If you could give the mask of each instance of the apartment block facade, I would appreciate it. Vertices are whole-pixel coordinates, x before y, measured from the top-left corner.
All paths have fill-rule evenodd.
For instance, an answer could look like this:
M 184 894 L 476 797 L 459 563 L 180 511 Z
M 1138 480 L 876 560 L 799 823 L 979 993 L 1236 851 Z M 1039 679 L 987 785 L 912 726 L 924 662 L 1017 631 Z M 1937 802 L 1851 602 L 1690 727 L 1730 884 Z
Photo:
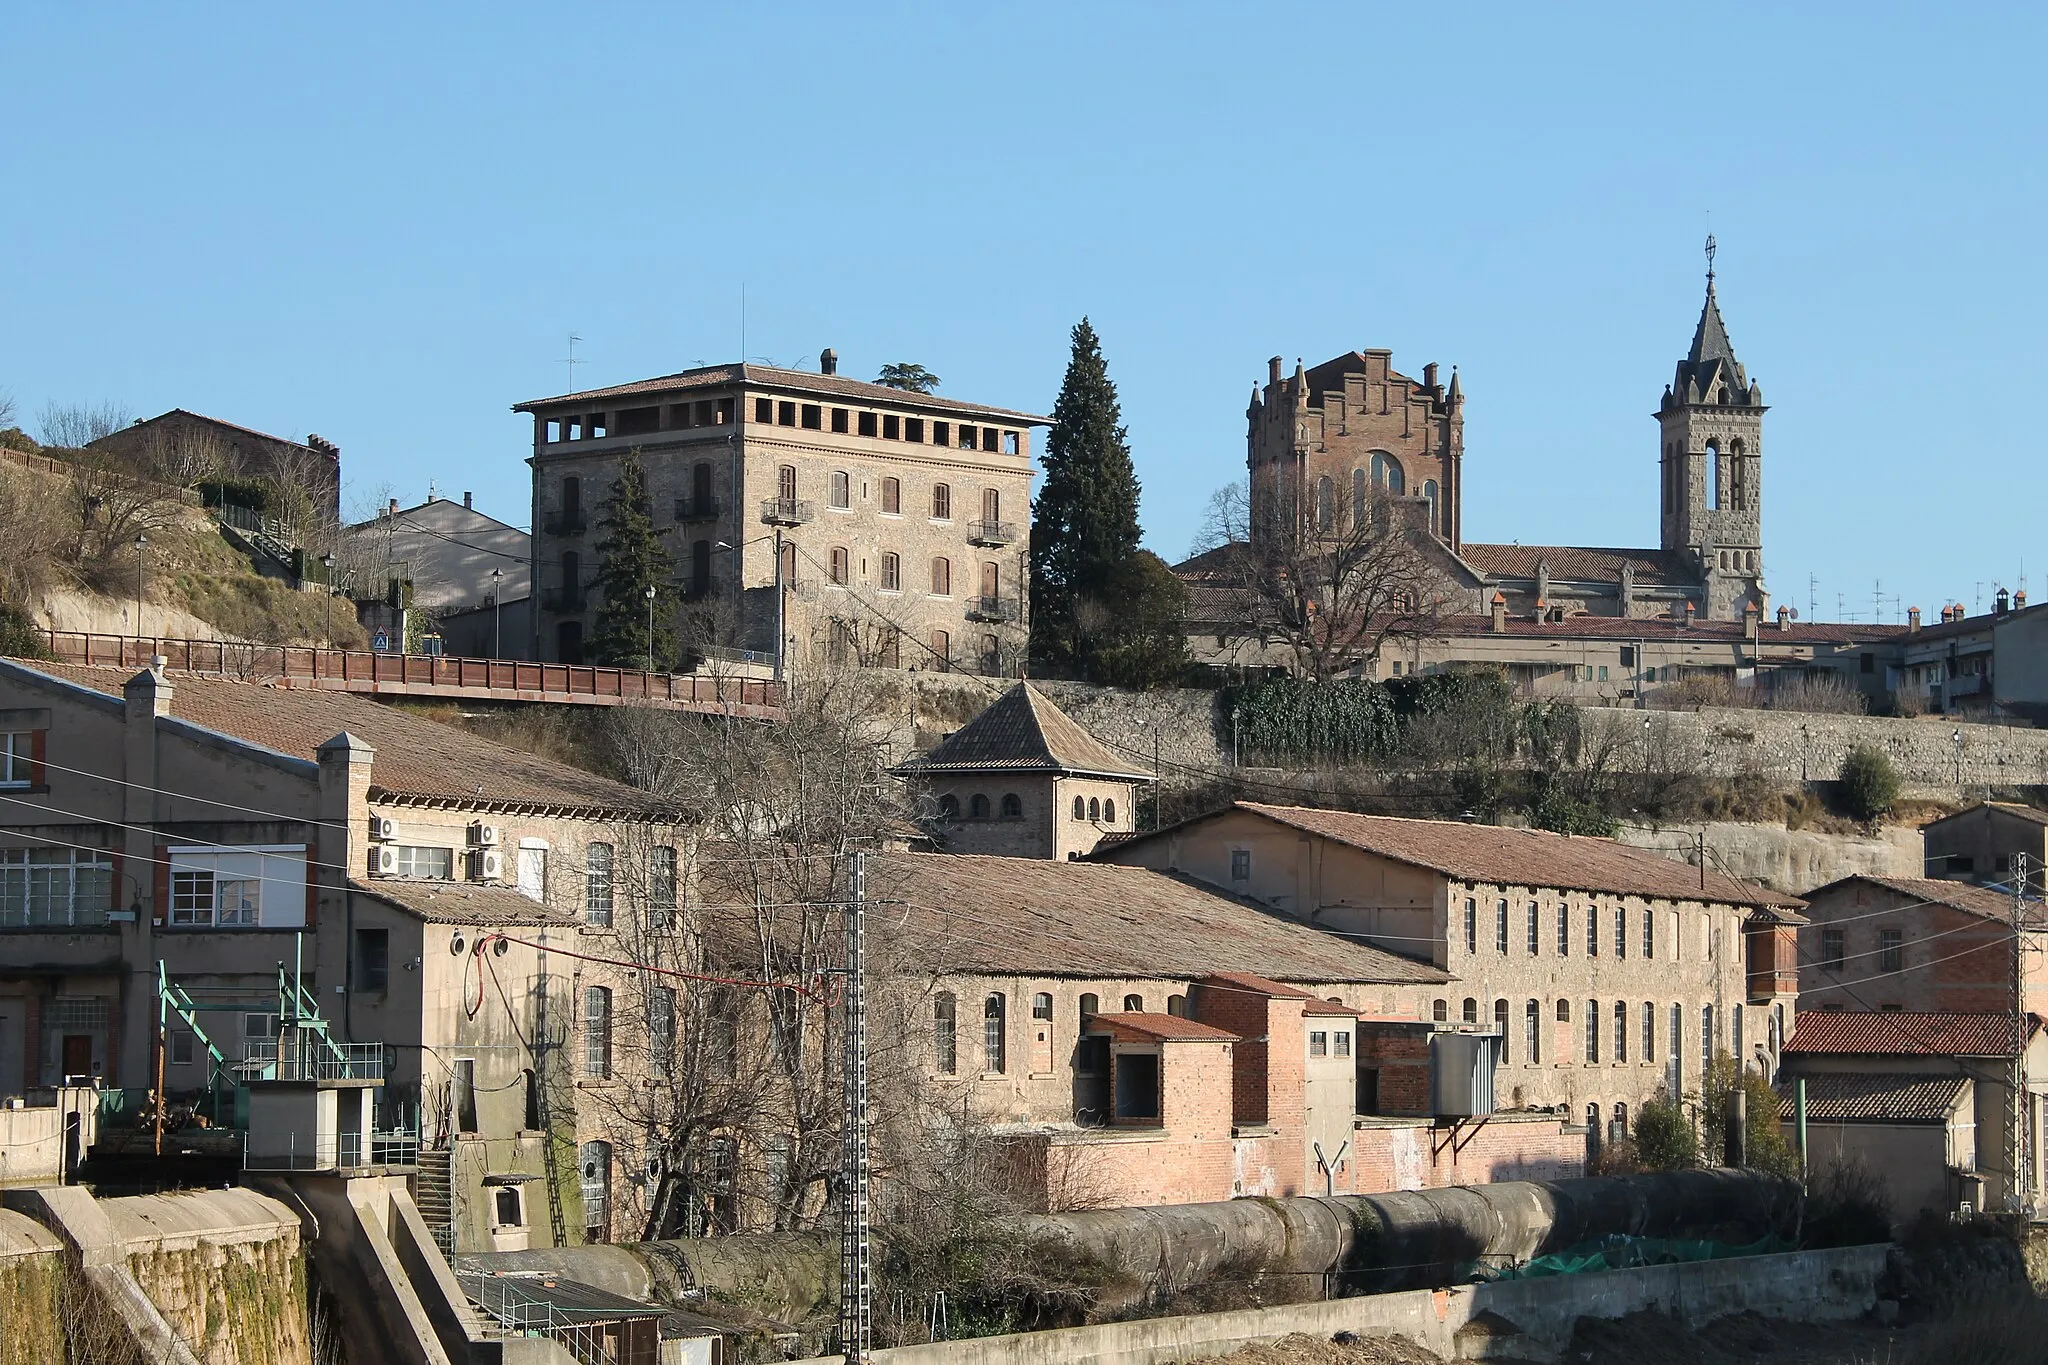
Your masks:
M 748 364 L 710 366 L 654 379 L 519 404 L 533 419 L 533 578 L 540 588 L 534 647 L 545 661 L 583 661 L 595 623 L 600 509 L 628 452 L 644 464 L 655 523 L 676 564 L 682 601 L 676 623 L 686 647 L 784 656 L 791 663 L 827 658 L 887 667 L 1018 673 L 1028 633 L 1028 543 L 1032 432 L 1048 420 L 1026 413 L 847 379 L 828 350 L 817 373 Z

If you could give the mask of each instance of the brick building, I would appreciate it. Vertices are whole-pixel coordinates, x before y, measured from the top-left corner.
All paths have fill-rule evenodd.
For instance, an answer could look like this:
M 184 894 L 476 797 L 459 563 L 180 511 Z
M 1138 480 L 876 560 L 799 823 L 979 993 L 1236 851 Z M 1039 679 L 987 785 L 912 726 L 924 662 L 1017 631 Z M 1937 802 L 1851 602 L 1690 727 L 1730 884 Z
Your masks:
M 1020 682 L 964 726 L 929 751 L 891 769 L 909 781 L 922 819 L 946 851 L 1057 859 L 1090 852 L 1104 836 L 1134 830 L 1136 787 L 1153 778 L 1105 747 L 1026 682 Z
M 1799 929 L 1799 1000 L 1802 1009 L 2012 1013 L 2014 1002 L 2014 904 L 2010 893 L 1943 879 L 1882 878 L 1862 875 L 1844 878 L 1806 893 L 1808 923 Z M 2022 908 L 2026 1010 L 2048 1015 L 2048 934 L 2039 900 Z
M 1338 935 L 1426 961 L 1454 979 L 1428 1002 L 1431 1021 L 1485 1028 L 1504 1039 L 1495 1100 L 1504 1109 L 1562 1108 L 1609 1129 L 1662 1087 L 1681 1092 L 1698 1086 L 1704 1063 L 1716 1052 L 1769 1064 L 1794 1022 L 1796 899 L 1607 840 L 1452 822 L 1410 820 L 1243 803 L 1103 848 L 1093 858 L 1186 876 Z
M 683 601 L 678 622 L 685 644 L 773 655 L 779 620 L 791 658 L 834 657 L 880 666 L 1018 673 L 1026 637 L 1031 434 L 1042 416 L 845 379 L 828 349 L 817 373 L 747 364 L 721 365 L 516 405 L 533 417 L 533 580 L 541 587 L 535 649 L 544 661 L 581 661 L 594 620 L 599 511 L 625 454 L 637 450 L 645 465 L 655 522 L 679 568 Z
M 2006 802 L 1984 802 L 1922 826 L 1925 869 L 1930 876 L 1994 886 L 2002 891 L 2017 881 L 2017 859 L 2026 858 L 2028 888 L 2039 899 L 2048 883 L 2048 812 L 2029 805 Z

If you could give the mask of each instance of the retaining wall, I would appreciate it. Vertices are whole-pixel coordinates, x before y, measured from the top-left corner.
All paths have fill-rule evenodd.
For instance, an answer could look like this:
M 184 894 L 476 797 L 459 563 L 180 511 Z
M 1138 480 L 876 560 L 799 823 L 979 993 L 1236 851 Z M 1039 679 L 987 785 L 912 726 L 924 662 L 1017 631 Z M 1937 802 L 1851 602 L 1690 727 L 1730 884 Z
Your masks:
M 1215 1356 L 1298 1333 L 1327 1338 L 1339 1332 L 1400 1335 L 1450 1360 L 1500 1357 L 1557 1362 L 1579 1317 L 1617 1318 L 1640 1310 L 1667 1312 L 1694 1328 L 1740 1311 L 1805 1322 L 1844 1321 L 1871 1310 L 1890 1247 L 1877 1245 L 1355 1297 L 1305 1305 L 1167 1318 L 877 1350 L 871 1356 L 878 1365 L 1153 1365 Z
M 1658 826 L 1622 825 L 1616 833 L 1617 842 L 1654 851 L 1676 860 L 1694 863 L 1695 836 L 1705 833 L 1712 868 L 1796 895 L 1851 875 L 1915 878 L 1925 875 L 1922 838 L 1916 827 L 1888 826 L 1872 837 L 1789 830 L 1782 826 L 1731 822 L 1688 822 Z

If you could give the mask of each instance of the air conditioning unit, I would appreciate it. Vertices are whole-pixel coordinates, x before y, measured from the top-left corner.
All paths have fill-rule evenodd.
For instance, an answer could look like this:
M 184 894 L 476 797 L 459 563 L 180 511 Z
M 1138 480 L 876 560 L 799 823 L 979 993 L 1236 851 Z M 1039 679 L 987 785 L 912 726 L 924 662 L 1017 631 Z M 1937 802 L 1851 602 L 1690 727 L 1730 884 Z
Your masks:
M 392 876 L 398 874 L 398 849 L 388 844 L 375 847 L 370 850 L 369 869 L 372 875 Z
M 498 849 L 484 848 L 473 851 L 471 858 L 473 879 L 486 882 L 496 882 L 503 880 L 504 866 L 504 856 Z
M 397 838 L 396 822 L 388 817 L 372 816 L 370 820 L 370 836 L 373 840 L 389 842 Z
M 473 822 L 469 827 L 469 840 L 472 846 L 488 848 L 498 846 L 500 842 L 500 832 L 498 828 L 479 822 Z

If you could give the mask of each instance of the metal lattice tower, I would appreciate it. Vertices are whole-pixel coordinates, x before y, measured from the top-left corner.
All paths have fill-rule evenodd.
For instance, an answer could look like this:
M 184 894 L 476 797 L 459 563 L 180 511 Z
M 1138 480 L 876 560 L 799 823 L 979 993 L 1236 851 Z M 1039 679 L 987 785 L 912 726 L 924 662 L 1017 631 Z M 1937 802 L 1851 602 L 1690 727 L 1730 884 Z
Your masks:
M 867 1022 L 861 954 L 864 925 L 864 853 L 851 853 L 850 893 L 845 906 L 843 1066 L 844 1110 L 842 1121 L 842 1241 L 840 1337 L 846 1365 L 867 1365 L 871 1338 L 870 1178 L 868 1128 Z
M 2028 1089 L 2026 1054 L 2028 1043 L 2028 1014 L 2026 993 L 2027 955 L 2034 948 L 2031 931 L 2039 927 L 2030 913 L 2028 895 L 2032 870 L 2024 853 L 2014 856 L 2010 886 L 2013 936 L 2012 968 L 2013 1016 L 2015 1022 L 2013 1073 L 2007 1094 L 2005 1119 L 2011 1154 L 2011 1184 L 2008 1194 L 2008 1206 L 2021 1211 L 2030 1209 L 2033 1201 L 2032 1102 Z

